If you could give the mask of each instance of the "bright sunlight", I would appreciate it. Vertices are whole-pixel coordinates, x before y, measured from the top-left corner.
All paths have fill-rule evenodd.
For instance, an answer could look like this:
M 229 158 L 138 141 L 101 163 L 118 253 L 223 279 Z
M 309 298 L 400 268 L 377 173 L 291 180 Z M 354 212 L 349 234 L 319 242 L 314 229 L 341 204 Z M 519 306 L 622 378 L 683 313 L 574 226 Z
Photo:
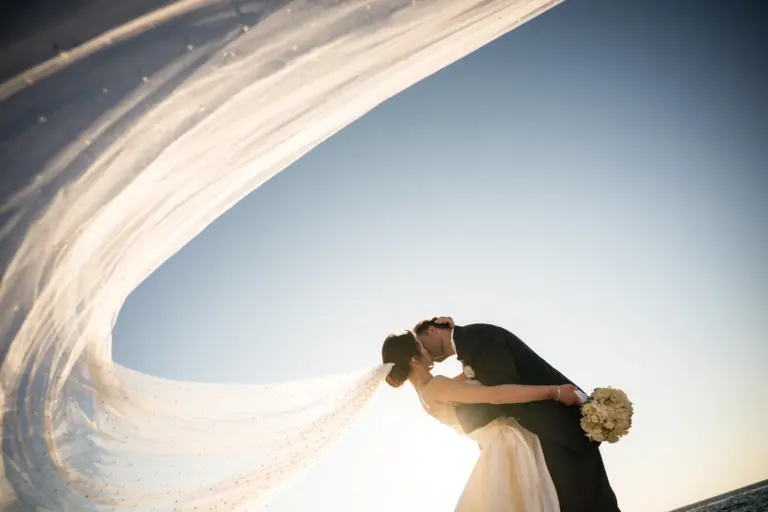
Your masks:
M 456 433 L 424 413 L 414 389 L 407 384 L 398 390 L 383 386 L 380 394 L 349 432 L 334 444 L 318 464 L 311 469 L 312 478 L 301 479 L 281 501 L 281 505 L 293 510 L 310 510 L 312 503 L 312 497 L 327 493 L 336 494 L 340 511 L 347 509 L 345 494 L 366 495 L 371 498 L 365 510 L 371 512 L 383 512 L 390 509 L 379 504 L 377 497 L 386 495 L 398 503 L 403 503 L 403 509 L 430 512 L 442 512 L 453 509 L 478 456 L 478 450 L 473 441 Z M 461 372 L 460 363 L 453 358 L 434 369 L 435 374 L 454 376 Z M 407 481 L 418 481 L 421 485 L 404 487 L 400 483 Z M 379 466 L 364 463 L 365 459 L 383 461 Z M 351 506 L 360 501 L 349 501 Z

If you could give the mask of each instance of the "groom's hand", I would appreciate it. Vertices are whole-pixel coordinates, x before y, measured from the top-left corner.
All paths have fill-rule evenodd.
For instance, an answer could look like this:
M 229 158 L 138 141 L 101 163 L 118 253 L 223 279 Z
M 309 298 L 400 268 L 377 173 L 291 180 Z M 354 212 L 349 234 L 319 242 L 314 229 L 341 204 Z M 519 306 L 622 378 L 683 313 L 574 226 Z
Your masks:
M 451 328 L 455 328 L 455 324 L 454 320 L 450 317 L 437 317 L 432 320 L 436 323 L 449 325 L 448 326 Z
M 581 405 L 581 400 L 576 392 L 578 388 L 574 385 L 570 384 L 559 385 L 560 393 L 559 402 L 567 406 Z

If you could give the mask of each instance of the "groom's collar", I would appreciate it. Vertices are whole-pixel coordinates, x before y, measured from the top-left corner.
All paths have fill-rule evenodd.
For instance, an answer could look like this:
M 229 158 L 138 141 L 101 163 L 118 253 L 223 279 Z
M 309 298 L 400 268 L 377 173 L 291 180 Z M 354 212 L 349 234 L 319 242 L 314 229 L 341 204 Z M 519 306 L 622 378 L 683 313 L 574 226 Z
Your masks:
M 463 361 L 467 357 L 466 348 L 466 337 L 461 326 L 455 326 L 451 333 L 451 343 L 457 358 L 459 361 Z
M 474 357 L 474 352 L 476 351 L 477 347 L 475 343 L 470 343 L 467 339 L 467 332 L 466 328 L 459 325 L 456 325 L 451 333 L 451 340 L 456 351 L 456 358 L 463 363 L 470 364 Z

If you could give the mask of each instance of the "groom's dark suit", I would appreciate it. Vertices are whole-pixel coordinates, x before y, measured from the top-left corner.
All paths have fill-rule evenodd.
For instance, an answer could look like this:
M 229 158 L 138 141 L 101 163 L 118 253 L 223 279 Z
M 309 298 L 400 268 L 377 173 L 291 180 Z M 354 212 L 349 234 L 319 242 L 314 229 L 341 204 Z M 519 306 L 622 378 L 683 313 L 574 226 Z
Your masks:
M 457 414 L 464 430 L 468 433 L 499 417 L 511 417 L 539 437 L 548 467 L 557 491 L 562 512 L 619 512 L 615 495 L 610 485 L 599 450 L 599 444 L 588 440 L 580 426 L 580 411 L 578 407 L 568 407 L 554 400 L 523 404 L 491 405 L 462 405 L 457 408 Z M 543 385 L 574 384 L 539 356 L 517 337 L 503 328 L 486 324 L 455 326 L 453 337 L 458 359 L 475 372 L 475 379 L 487 386 L 503 384 Z

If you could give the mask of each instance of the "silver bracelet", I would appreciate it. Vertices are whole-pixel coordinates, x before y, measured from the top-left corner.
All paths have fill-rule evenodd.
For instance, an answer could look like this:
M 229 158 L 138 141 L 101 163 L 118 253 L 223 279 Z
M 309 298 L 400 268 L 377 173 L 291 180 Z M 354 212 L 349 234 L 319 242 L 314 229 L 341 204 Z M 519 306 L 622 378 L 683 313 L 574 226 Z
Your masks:
M 559 385 L 556 386 L 557 392 L 557 398 L 554 400 L 559 402 L 561 397 L 561 390 Z

